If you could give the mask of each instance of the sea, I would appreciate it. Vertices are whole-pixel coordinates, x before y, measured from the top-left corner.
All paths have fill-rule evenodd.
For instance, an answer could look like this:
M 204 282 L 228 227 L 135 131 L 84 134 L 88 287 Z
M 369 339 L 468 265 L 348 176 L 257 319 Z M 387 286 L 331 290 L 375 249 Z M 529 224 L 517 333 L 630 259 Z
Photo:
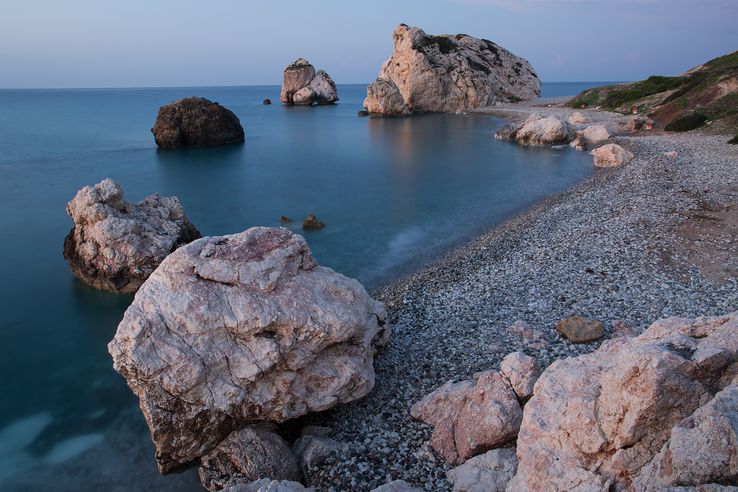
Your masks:
M 295 220 L 286 226 L 305 237 L 319 263 L 361 281 L 370 291 L 412 271 L 553 194 L 564 191 L 595 172 L 590 155 L 567 148 L 526 148 L 494 139 L 494 132 L 506 122 L 500 118 L 478 114 L 448 115 L 435 114 L 388 119 L 359 117 L 366 85 L 338 85 L 339 104 L 317 107 L 287 107 L 279 104 L 279 86 L 107 89 L 0 90 L 0 279 L 0 463 L 0 491 L 58 491 L 202 490 L 194 470 L 163 477 L 156 470 L 151 442 L 135 397 L 114 370 L 106 346 L 133 297 L 94 290 L 73 277 L 62 255 L 63 240 L 72 225 L 64 207 L 80 188 L 109 177 L 121 184 L 127 200 L 138 201 L 153 193 L 178 196 L 187 215 L 204 236 L 236 233 L 254 226 L 280 226 L 281 215 Z M 202 149 L 158 150 L 150 132 L 160 106 L 195 94 L 228 106 L 239 118 L 247 134 L 244 144 Z M 598 83 L 543 83 L 543 97 L 571 96 Z M 311 213 L 327 225 L 322 230 L 302 231 L 300 222 Z M 261 104 L 268 97 L 274 105 Z

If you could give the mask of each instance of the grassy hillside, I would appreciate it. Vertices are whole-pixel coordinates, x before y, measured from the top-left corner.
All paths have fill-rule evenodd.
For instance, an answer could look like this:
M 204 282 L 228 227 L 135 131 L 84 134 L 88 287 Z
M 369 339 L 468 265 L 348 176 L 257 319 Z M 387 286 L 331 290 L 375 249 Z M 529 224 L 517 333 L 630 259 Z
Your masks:
M 719 120 L 738 134 L 738 50 L 710 61 L 682 75 L 672 77 L 652 76 L 642 81 L 594 88 L 584 91 L 571 100 L 568 105 L 572 107 L 601 107 L 617 112 L 630 113 L 633 107 L 637 108 L 639 113 L 646 114 L 655 121 L 656 127 L 671 131 L 687 131 Z M 738 142 L 738 135 L 731 142 Z

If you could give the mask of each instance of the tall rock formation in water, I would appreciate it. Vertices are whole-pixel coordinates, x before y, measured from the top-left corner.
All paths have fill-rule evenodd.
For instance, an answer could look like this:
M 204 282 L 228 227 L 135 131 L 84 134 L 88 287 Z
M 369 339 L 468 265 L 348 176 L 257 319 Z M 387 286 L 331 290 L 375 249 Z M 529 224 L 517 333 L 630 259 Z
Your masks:
M 305 58 L 300 58 L 285 68 L 280 99 L 282 103 L 290 105 L 311 105 L 316 104 L 320 105 L 331 104 L 339 100 L 335 83 L 325 71 L 321 70 L 316 72 L 314 67 Z
M 370 85 L 364 105 L 370 113 L 385 115 L 422 112 L 460 112 L 491 105 L 497 101 L 512 102 L 531 99 L 540 95 L 540 81 L 530 63 L 488 40 L 475 38 L 464 34 L 435 36 L 426 34 L 422 29 L 401 24 L 393 32 L 394 50 L 391 56 L 382 66 L 377 80 L 390 82 Z M 404 106 L 399 110 L 398 99 L 392 84 L 396 86 L 402 98 Z

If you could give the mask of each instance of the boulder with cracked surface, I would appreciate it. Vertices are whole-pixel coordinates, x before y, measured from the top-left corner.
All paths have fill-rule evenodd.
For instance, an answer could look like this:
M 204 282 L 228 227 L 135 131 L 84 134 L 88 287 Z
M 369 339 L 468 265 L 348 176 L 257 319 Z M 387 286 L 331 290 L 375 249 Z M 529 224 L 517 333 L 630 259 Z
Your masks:
M 388 116 L 399 116 L 408 115 L 409 111 L 397 86 L 393 81 L 385 79 L 378 79 L 367 87 L 367 95 L 363 104 L 369 114 Z
M 452 469 L 446 474 L 453 485 L 453 492 L 504 492 L 508 482 L 515 475 L 517 467 L 517 458 L 515 448 L 502 448 L 489 451 L 484 454 L 473 457 L 463 464 Z
M 176 197 L 163 197 L 151 194 L 139 203 L 125 202 L 122 188 L 112 180 L 108 178 L 94 185 L 82 188 L 68 204 L 65 210 L 75 224 L 64 241 L 64 257 L 68 262 L 74 275 L 89 285 L 99 289 L 122 293 L 134 293 L 164 259 L 175 249 L 200 237 L 200 233 L 185 216 L 182 205 Z
M 108 346 L 116 371 L 123 375 L 132 391 L 137 395 L 155 446 L 160 471 L 170 472 L 213 450 L 232 430 L 247 424 L 263 421 L 280 422 L 364 397 L 374 386 L 373 360 L 376 346 L 386 344 L 389 334 L 384 305 L 372 299 L 358 282 L 317 264 L 304 238 L 285 229 L 257 227 L 238 234 L 199 239 L 169 255 L 141 287 Z
M 374 83 L 370 87 L 365 105 L 371 113 L 397 115 L 399 107 L 405 107 L 409 113 L 437 112 L 460 112 L 491 105 L 498 101 L 512 102 L 531 99 L 540 95 L 540 80 L 528 62 L 489 40 L 475 38 L 464 34 L 450 35 L 428 35 L 422 29 L 401 24 L 393 32 L 393 52 L 381 67 L 377 79 L 392 82 L 398 89 L 403 101 L 401 106 L 393 89 L 381 92 Z M 378 97 L 393 98 L 392 102 L 376 103 Z M 381 108 L 390 108 L 391 112 L 383 113 Z
M 544 483 L 549 491 L 588 490 L 628 490 L 635 482 L 640 487 L 660 485 L 656 479 L 679 485 L 690 475 L 690 485 L 701 487 L 711 483 L 728 483 L 735 478 L 736 468 L 732 461 L 738 451 L 735 446 L 735 393 L 732 387 L 738 362 L 738 312 L 724 316 L 692 319 L 672 318 L 657 321 L 640 335 L 609 340 L 593 353 L 554 362 L 537 381 L 533 397 L 527 402 L 517 442 L 518 470 L 506 489 L 511 492 L 532 490 Z
M 514 440 L 517 434 L 522 417 L 522 410 L 515 393 L 507 381 L 497 371 L 487 371 L 477 375 L 474 381 L 469 380 L 456 383 L 448 382 L 413 405 L 410 410 L 411 416 L 434 427 L 430 445 L 451 464 L 460 464 L 475 455 L 506 444 Z
M 526 400 L 532 396 L 535 383 L 540 375 L 541 371 L 536 359 L 521 352 L 514 352 L 504 357 L 500 364 L 500 374 L 507 380 L 517 396 L 521 400 Z
M 287 443 L 275 432 L 272 426 L 265 424 L 256 424 L 247 426 L 232 432 L 217 447 L 201 458 L 199 473 L 201 482 L 208 490 L 215 491 L 241 483 L 251 483 L 264 477 L 279 480 L 300 481 L 300 474 L 296 461 Z

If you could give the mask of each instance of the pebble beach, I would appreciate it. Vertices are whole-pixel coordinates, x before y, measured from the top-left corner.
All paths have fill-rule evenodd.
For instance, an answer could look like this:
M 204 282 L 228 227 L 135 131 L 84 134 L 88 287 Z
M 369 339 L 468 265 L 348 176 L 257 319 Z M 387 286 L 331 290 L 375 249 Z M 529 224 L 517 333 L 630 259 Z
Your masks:
M 738 146 L 726 144 L 726 136 L 702 131 L 681 134 L 645 132 L 610 139 L 634 153 L 637 158 L 622 167 L 601 170 L 574 188 L 547 199 L 423 269 L 373 293 L 387 305 L 393 332 L 390 343 L 375 357 L 376 387 L 368 397 L 309 420 L 334 428 L 334 438 L 343 443 L 343 453 L 308 472 L 308 484 L 319 490 L 368 490 L 399 478 L 426 490 L 451 490 L 445 475 L 449 467 L 427 444 L 432 429 L 410 418 L 409 406 L 447 381 L 468 379 L 478 372 L 497 368 L 503 356 L 518 350 L 535 357 L 544 368 L 557 359 L 590 352 L 612 333 L 613 322 L 622 322 L 639 332 L 656 319 L 672 316 L 687 317 L 724 314 L 738 309 Z M 572 344 L 555 332 L 557 320 L 577 314 L 603 321 L 608 332 L 598 343 Z M 479 110 L 520 122 L 533 112 L 566 117 L 575 110 L 541 102 L 499 106 Z M 544 335 L 541 343 L 531 344 L 507 327 L 521 320 Z M 602 111 L 582 111 L 595 123 L 613 123 L 624 116 Z

